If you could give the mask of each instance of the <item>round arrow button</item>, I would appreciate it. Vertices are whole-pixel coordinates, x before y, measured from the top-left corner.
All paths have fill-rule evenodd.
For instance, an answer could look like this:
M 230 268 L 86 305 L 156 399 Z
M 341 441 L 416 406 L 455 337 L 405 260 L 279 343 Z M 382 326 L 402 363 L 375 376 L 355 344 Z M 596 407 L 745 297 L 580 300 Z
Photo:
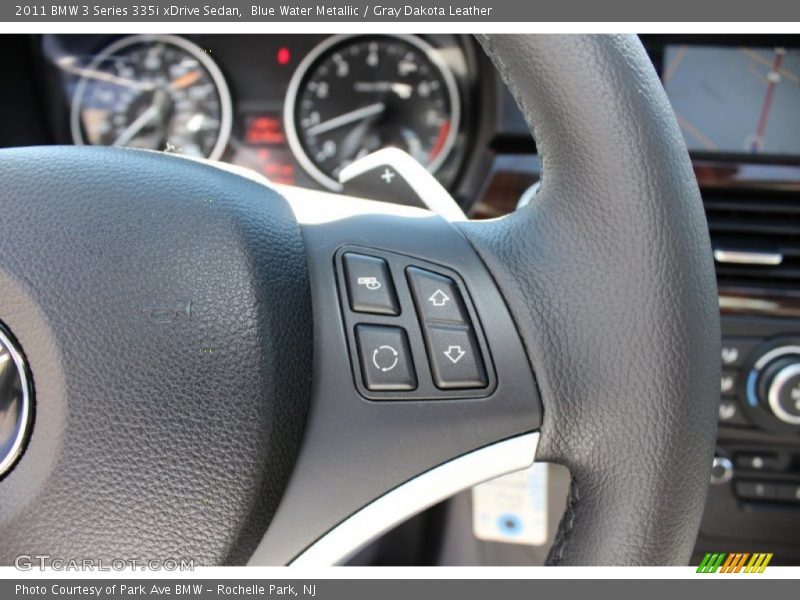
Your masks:
M 383 372 L 390 371 L 396 367 L 398 363 L 398 353 L 396 349 L 388 345 L 382 345 L 374 350 L 372 357 L 372 361 L 375 367 L 376 368 Z
M 355 330 L 364 387 L 372 391 L 409 391 L 417 388 L 417 380 L 406 332 L 402 327 L 365 324 L 357 324 Z

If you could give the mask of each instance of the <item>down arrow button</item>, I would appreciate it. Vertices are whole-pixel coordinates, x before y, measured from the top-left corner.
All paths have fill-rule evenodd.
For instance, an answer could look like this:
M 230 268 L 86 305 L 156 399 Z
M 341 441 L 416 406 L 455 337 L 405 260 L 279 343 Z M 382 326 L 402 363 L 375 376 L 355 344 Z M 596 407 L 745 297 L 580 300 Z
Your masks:
M 441 389 L 458 389 L 481 388 L 488 386 L 488 381 L 484 365 L 479 348 L 472 330 L 468 327 L 426 324 L 424 328 L 429 354 L 433 379 L 436 386 Z

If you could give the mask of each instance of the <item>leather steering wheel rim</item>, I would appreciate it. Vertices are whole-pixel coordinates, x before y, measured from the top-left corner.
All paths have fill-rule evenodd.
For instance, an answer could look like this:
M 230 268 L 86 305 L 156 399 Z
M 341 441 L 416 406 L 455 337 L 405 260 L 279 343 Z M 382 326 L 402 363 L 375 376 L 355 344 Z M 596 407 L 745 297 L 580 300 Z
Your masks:
M 671 108 L 647 54 L 636 36 L 558 36 L 487 35 L 478 37 L 522 109 L 535 138 L 543 167 L 542 187 L 532 203 L 509 218 L 489 224 L 470 223 L 463 228 L 489 266 L 510 305 L 532 361 L 544 407 L 544 421 L 537 459 L 565 464 L 573 475 L 568 506 L 549 556 L 549 564 L 598 565 L 621 564 L 688 564 L 705 503 L 716 434 L 720 336 L 716 286 L 707 225 L 691 163 Z
M 420 491 L 438 474 L 463 477 L 446 488 L 455 491 L 537 460 L 566 464 L 573 477 L 568 509 L 549 558 L 550 564 L 685 564 L 691 555 L 707 492 L 716 431 L 720 334 L 714 271 L 708 231 L 689 157 L 660 81 L 635 36 L 488 35 L 478 37 L 528 119 L 543 163 L 543 186 L 529 205 L 504 219 L 452 223 L 427 211 L 279 186 L 182 157 L 122 149 L 55 147 L 0 150 L 0 326 L 30 371 L 35 402 L 26 449 L 0 482 L 0 564 L 32 550 L 61 558 L 191 558 L 202 564 L 289 564 L 327 540 L 344 539 L 354 519 L 373 537 L 390 526 L 364 518 L 398 496 L 422 508 L 446 496 L 396 495 L 412 480 Z M 438 386 L 426 360 L 435 353 L 423 314 L 407 280 L 412 267 L 448 281 L 463 297 L 461 325 L 438 330 L 462 335 L 486 361 L 485 386 L 465 391 Z M 355 332 L 360 324 L 392 328 L 408 338 L 407 367 L 416 370 L 416 388 L 388 399 L 365 391 Z M 388 315 L 355 310 L 349 303 L 342 255 L 348 251 L 385 261 L 400 310 Z M 486 461 L 508 457 L 509 448 L 522 453 L 500 466 Z

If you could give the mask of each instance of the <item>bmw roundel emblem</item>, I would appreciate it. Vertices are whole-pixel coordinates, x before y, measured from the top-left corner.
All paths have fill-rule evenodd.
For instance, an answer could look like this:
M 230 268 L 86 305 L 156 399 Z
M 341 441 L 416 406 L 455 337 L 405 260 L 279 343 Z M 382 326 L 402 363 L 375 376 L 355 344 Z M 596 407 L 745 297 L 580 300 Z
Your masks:
M 32 393 L 29 373 L 22 353 L 16 345 L 7 330 L 0 326 L 0 479 L 9 472 L 21 455 L 28 436 L 32 411 Z

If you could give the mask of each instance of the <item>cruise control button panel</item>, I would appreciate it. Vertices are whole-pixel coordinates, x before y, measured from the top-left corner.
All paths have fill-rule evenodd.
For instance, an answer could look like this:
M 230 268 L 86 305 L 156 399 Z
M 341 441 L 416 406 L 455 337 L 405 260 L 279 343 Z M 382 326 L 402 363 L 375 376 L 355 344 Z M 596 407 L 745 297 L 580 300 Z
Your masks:
M 353 367 L 354 382 L 361 395 L 370 400 L 403 401 L 483 398 L 492 394 L 497 386 L 496 375 L 484 331 L 466 285 L 460 274 L 450 268 L 418 258 L 377 249 L 354 247 L 340 248 L 335 257 L 340 299 Z

